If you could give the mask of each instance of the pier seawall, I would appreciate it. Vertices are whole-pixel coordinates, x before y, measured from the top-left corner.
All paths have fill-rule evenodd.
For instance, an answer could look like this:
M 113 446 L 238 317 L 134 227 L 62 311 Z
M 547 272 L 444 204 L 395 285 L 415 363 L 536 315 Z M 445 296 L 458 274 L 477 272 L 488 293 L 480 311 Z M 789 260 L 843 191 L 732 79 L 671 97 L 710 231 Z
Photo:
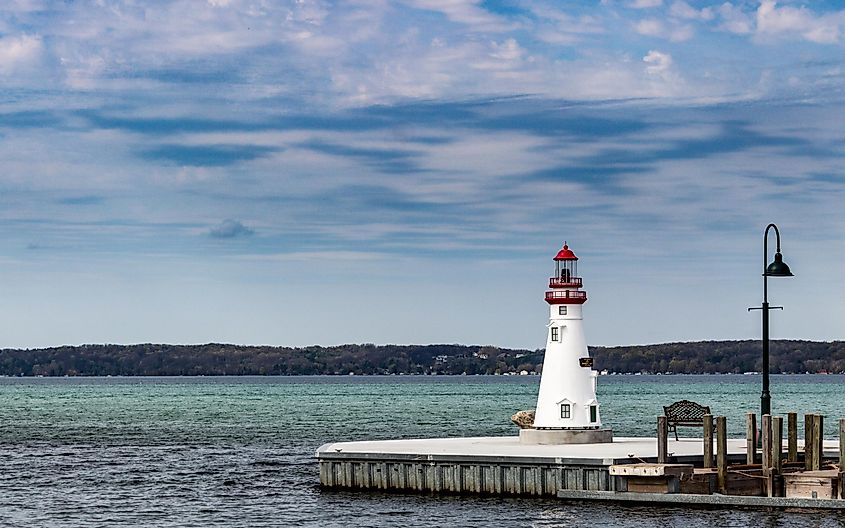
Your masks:
M 656 460 L 656 438 L 620 438 L 609 444 L 592 444 L 549 446 L 522 446 L 516 437 L 465 438 L 332 443 L 317 449 L 321 487 L 333 489 L 504 495 L 518 495 L 556 497 L 560 490 L 587 491 L 617 491 L 618 478 L 609 474 L 610 465 Z M 701 458 L 702 442 L 699 438 L 669 442 L 673 462 L 690 462 Z M 740 461 L 745 458 L 744 441 L 731 439 L 730 446 L 731 458 Z

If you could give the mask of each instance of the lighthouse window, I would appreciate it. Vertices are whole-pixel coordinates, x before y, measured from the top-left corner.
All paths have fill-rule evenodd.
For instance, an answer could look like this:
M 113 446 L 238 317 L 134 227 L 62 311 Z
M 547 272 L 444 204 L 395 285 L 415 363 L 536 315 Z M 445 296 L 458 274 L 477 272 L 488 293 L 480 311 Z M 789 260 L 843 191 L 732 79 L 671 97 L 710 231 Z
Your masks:
M 558 341 L 559 339 L 559 328 L 557 327 L 552 327 L 551 330 L 551 340 L 554 341 Z
M 561 418 L 564 419 L 569 419 L 571 416 L 571 405 L 567 403 L 565 403 L 560 405 L 561 411 Z
M 590 422 L 593 423 L 597 422 L 597 406 L 595 405 L 591 405 L 590 408 Z
M 563 305 L 559 306 L 559 315 L 567 315 L 567 306 Z

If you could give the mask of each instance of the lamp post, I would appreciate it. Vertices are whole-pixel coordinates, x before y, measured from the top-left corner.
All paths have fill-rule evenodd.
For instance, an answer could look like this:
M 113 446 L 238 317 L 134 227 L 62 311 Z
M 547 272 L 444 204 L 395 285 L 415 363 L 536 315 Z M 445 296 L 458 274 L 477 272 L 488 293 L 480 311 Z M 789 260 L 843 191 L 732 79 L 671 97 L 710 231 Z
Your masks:
M 779 230 L 775 224 L 771 223 L 766 228 L 764 234 L 764 267 L 763 272 L 764 296 L 762 306 L 747 309 L 750 310 L 762 309 L 762 383 L 761 406 L 761 415 L 771 414 L 771 396 L 769 390 L 769 310 L 784 308 L 779 306 L 773 307 L 769 306 L 767 295 L 767 277 L 789 277 L 794 275 L 782 258 Z M 767 265 L 768 251 L 767 246 L 768 234 L 771 227 L 775 230 L 777 245 L 773 262 Z

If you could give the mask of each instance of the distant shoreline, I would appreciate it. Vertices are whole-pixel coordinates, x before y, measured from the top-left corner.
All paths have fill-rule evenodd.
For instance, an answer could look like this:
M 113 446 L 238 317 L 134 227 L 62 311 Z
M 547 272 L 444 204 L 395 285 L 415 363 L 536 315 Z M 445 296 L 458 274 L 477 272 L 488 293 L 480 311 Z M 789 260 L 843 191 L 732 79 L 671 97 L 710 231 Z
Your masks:
M 528 375 L 541 373 L 544 350 L 504 349 L 492 346 L 441 344 L 435 345 L 391 345 L 353 344 L 327 347 L 315 346 L 294 348 L 290 347 L 250 346 L 211 343 L 202 345 L 176 345 L 158 344 L 65 346 L 39 349 L 0 349 L 0 375 L 17 377 L 112 376 L 213 376 L 372 375 Z M 738 374 L 759 372 L 761 360 L 760 342 L 753 340 L 735 341 L 707 341 L 612 347 L 590 347 L 595 369 L 610 374 Z M 771 372 L 790 374 L 818 373 L 823 374 L 845 373 L 845 341 L 824 342 L 789 340 L 776 340 L 771 343 Z
M 329 379 L 333 381 L 361 379 L 436 379 L 452 380 L 482 378 L 492 378 L 506 380 L 510 379 L 528 382 L 532 380 L 539 381 L 539 375 L 518 376 L 514 375 L 476 374 L 472 375 L 458 374 L 373 374 L 351 375 L 334 374 L 278 375 L 169 375 L 111 375 L 101 376 L 97 375 L 53 376 L 11 376 L 0 374 L 0 385 L 5 380 L 80 380 L 177 380 L 184 379 L 197 380 L 206 379 L 213 380 L 236 379 L 297 379 L 318 378 Z M 709 377 L 748 378 L 749 382 L 758 383 L 759 374 L 753 376 L 733 373 L 712 373 L 690 374 L 675 373 L 671 374 L 643 374 L 617 373 L 601 377 L 616 378 L 635 378 L 649 380 L 656 378 L 676 377 L 704 378 Z M 772 378 L 785 377 L 793 378 L 800 377 L 820 377 L 841 378 L 845 377 L 845 373 L 771 373 Z

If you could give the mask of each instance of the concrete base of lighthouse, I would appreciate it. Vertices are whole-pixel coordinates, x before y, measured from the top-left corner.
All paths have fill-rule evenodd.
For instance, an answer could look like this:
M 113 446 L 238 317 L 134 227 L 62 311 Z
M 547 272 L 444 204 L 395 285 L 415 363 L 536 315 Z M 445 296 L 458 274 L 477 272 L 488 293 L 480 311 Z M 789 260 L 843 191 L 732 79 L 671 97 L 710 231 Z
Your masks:
M 592 444 L 609 443 L 613 442 L 613 436 L 612 429 L 520 429 L 519 441 L 521 444 L 538 445 L 583 444 Z

